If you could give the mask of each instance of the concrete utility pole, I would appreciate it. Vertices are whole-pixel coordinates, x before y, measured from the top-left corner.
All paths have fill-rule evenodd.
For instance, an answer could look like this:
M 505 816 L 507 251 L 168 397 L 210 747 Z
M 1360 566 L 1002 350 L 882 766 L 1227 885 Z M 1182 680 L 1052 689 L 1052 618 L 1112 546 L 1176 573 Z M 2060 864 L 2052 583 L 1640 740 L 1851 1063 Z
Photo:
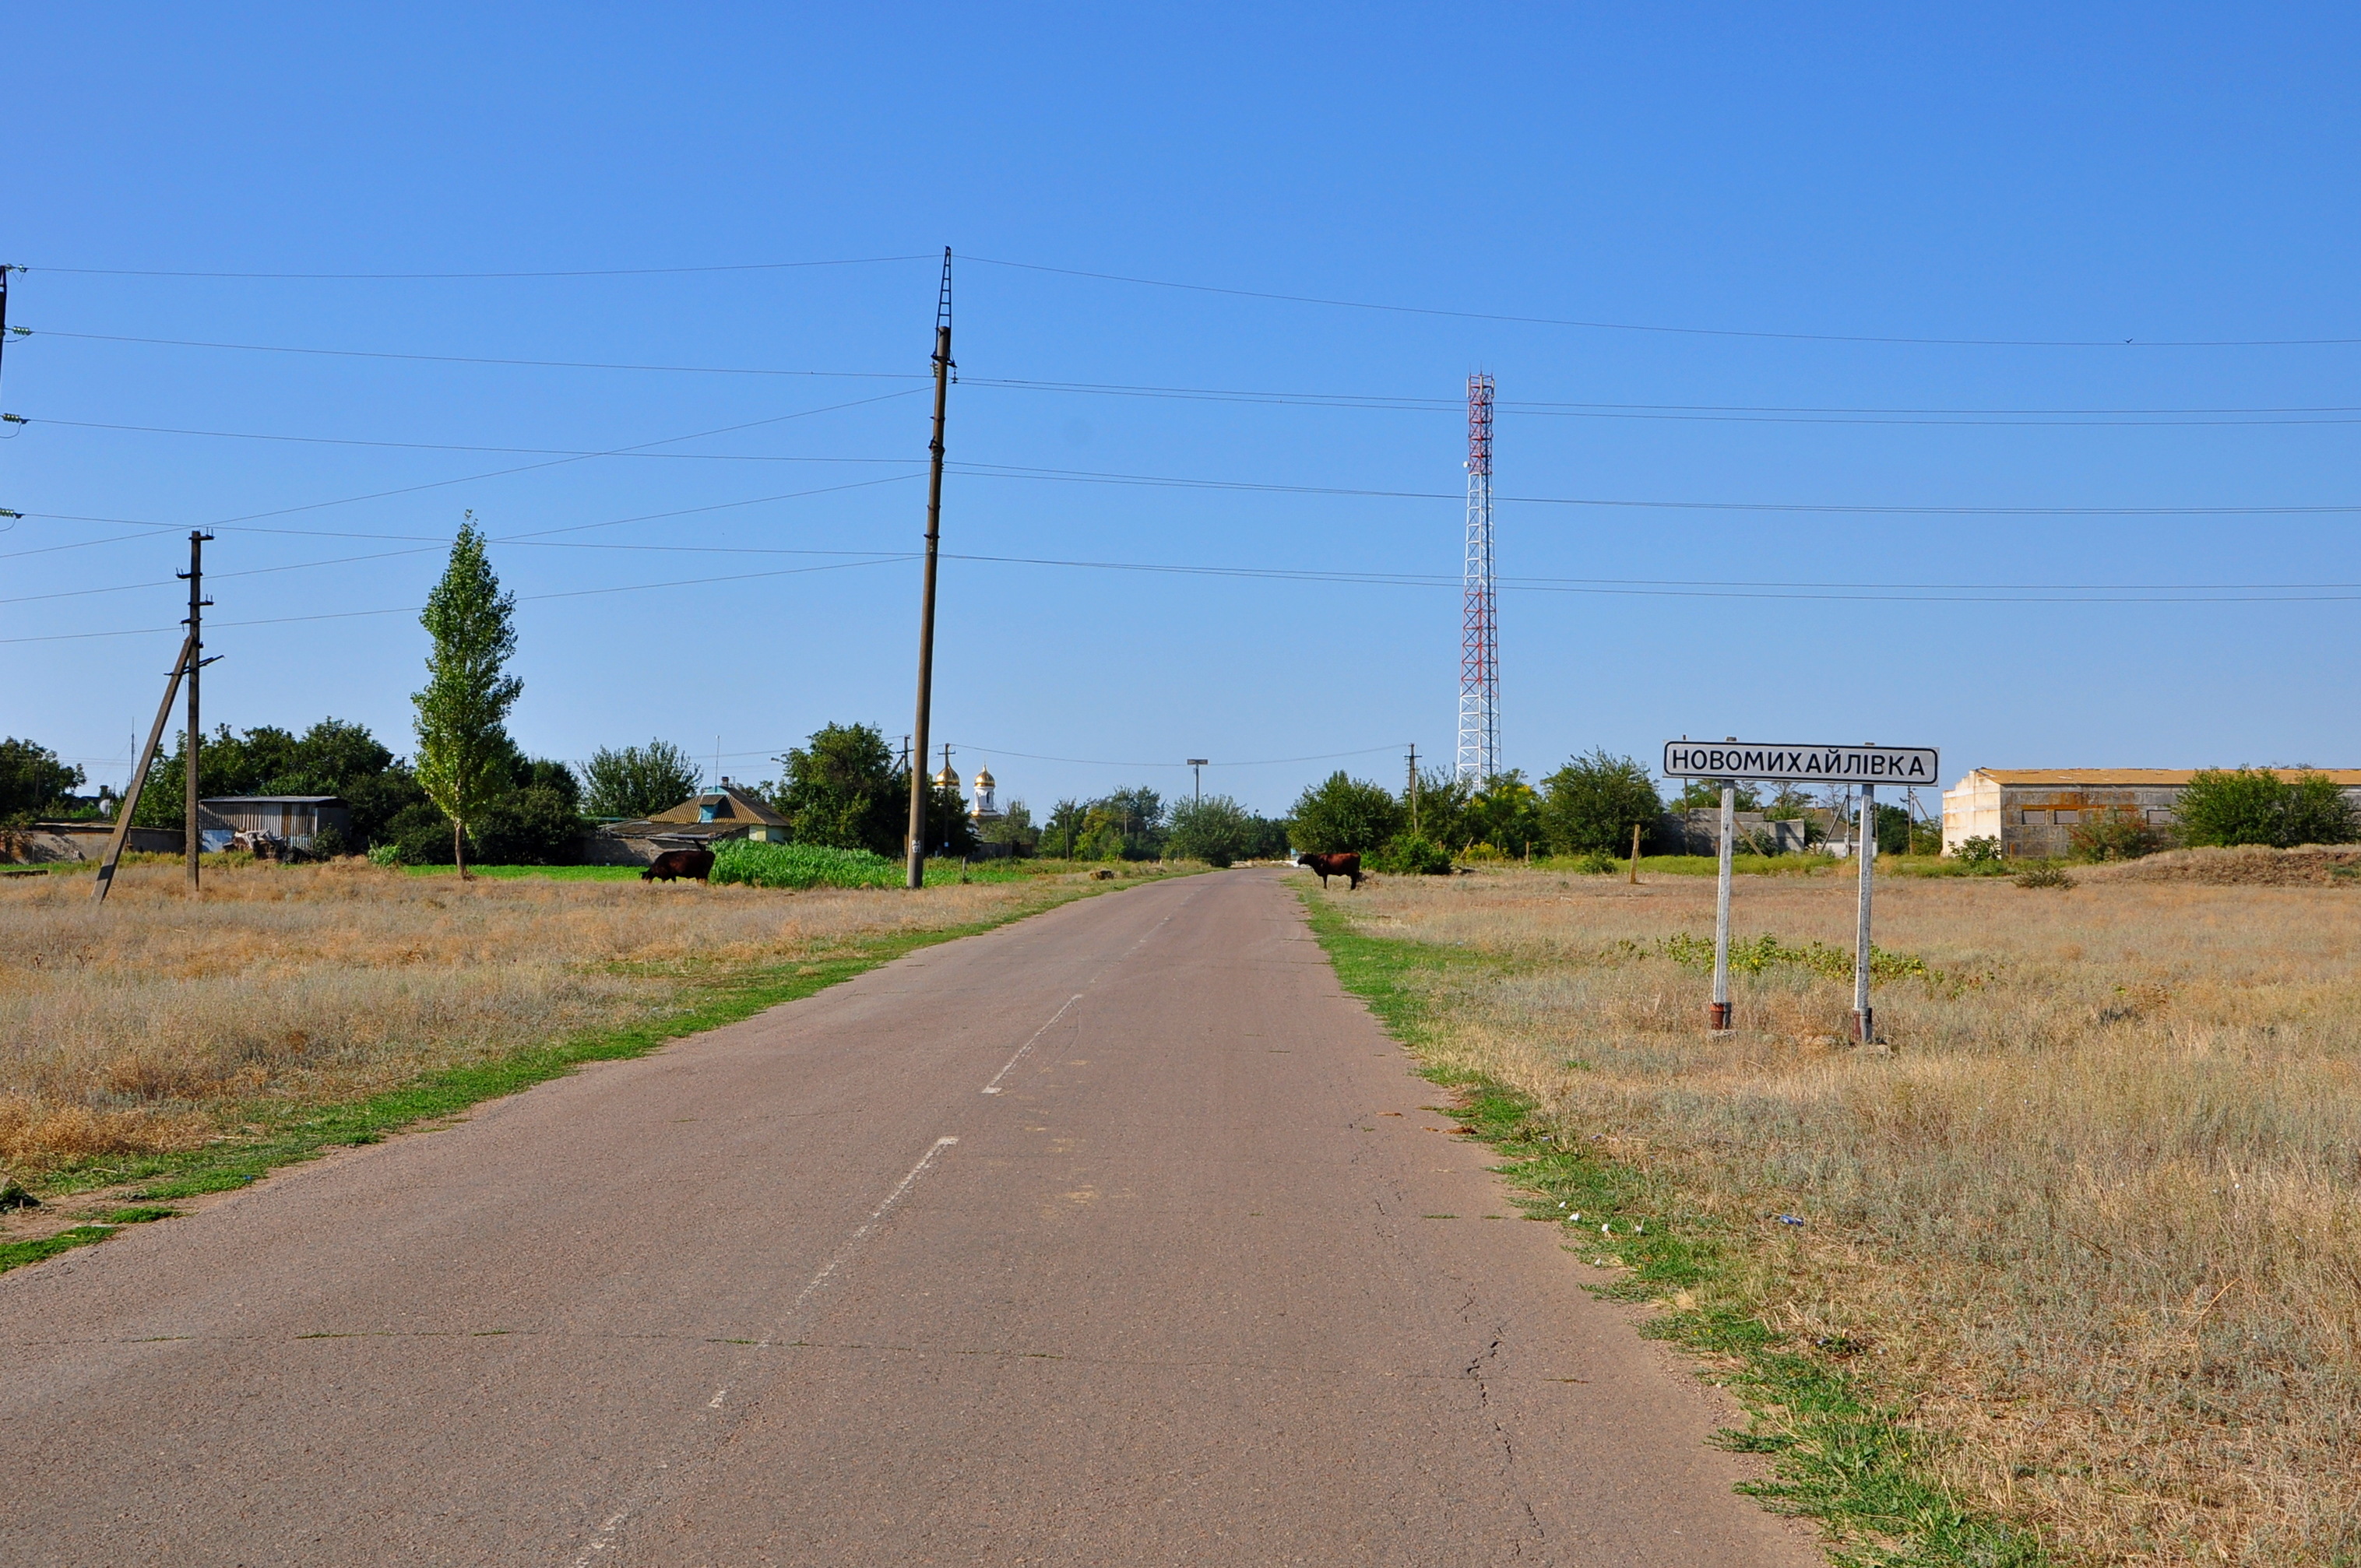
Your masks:
M 1419 813 L 1419 784 L 1416 746 L 1413 742 L 1409 745 L 1407 762 L 1408 782 L 1407 793 L 1412 821 L 1412 831 L 1414 835 L 1420 834 Z
M 1861 785 L 1861 826 L 1855 836 L 1858 875 L 1857 946 L 1854 982 L 1853 1039 L 1865 1045 L 1876 1039 L 1871 1002 L 1871 985 L 1873 951 L 1872 938 L 1872 869 L 1876 850 L 1874 825 L 1875 788 L 1873 783 Z
M 150 771 L 179 687 L 194 656 L 195 640 L 192 633 L 185 640 L 159 705 L 148 741 L 118 805 L 115 827 L 94 882 L 93 901 L 103 903 L 111 886 L 111 882 L 132 829 L 132 819 Z
M 921 765 L 912 768 L 906 886 L 914 891 L 923 886 L 926 838 L 927 784 L 921 770 L 928 741 L 933 646 L 948 386 L 954 365 L 951 356 L 951 251 L 945 247 L 933 365 L 936 381 L 922 596 L 922 607 L 913 754 Z
M 1729 983 L 1729 959 L 1735 821 L 1736 780 L 1724 779 L 1720 786 L 1719 839 L 1718 852 L 1717 912 L 1712 999 L 1709 1010 L 1709 1029 L 1716 1034 L 1729 1032 L 1732 1026 Z M 1734 735 L 1729 743 L 1735 744 Z
M 187 729 L 184 770 L 186 881 L 192 896 L 200 888 L 200 674 L 203 663 L 201 621 L 201 609 L 211 603 L 202 596 L 202 544 L 214 536 L 197 529 L 190 533 L 191 567 L 183 576 L 190 584 L 186 672 L 187 692 Z
M 1202 767 L 1209 764 L 1209 759 L 1191 758 L 1186 760 L 1187 765 L 1191 767 L 1194 779 L 1194 799 L 1196 804 L 1202 806 Z

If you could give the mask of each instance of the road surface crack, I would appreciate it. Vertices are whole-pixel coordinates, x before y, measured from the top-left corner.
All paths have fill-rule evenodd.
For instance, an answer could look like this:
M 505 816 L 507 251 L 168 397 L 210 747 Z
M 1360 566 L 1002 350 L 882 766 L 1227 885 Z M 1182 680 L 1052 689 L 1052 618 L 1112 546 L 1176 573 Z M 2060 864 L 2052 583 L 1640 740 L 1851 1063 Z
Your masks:
M 1513 1436 L 1493 1410 L 1488 1371 L 1495 1365 L 1505 1338 L 1505 1328 L 1496 1328 L 1486 1348 L 1468 1362 L 1462 1374 L 1477 1389 L 1479 1412 L 1490 1426 L 1500 1454 L 1500 1475 L 1511 1496 L 1525 1515 L 1532 1540 L 1544 1543 L 1547 1538 L 1543 1521 L 1517 1479 L 1517 1452 Z

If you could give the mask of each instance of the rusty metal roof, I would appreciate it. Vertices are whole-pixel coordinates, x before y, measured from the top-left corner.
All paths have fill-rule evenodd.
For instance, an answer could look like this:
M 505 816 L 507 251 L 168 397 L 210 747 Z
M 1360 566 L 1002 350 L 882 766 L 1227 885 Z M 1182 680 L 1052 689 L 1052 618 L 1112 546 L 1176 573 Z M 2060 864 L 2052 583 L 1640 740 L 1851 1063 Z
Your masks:
M 1962 784 L 1980 777 L 2005 786 L 2175 786 L 2188 784 L 2196 770 L 2123 768 L 2070 769 L 1975 769 Z M 2322 773 L 2344 787 L 2361 787 L 2361 769 L 2280 769 L 2268 770 L 2290 782 L 2308 773 Z

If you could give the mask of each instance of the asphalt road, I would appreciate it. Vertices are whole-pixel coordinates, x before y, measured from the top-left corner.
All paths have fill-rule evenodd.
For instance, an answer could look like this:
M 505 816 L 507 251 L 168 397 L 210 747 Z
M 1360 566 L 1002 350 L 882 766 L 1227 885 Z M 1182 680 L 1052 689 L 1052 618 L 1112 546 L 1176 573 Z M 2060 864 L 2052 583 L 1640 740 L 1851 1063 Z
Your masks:
M 802 1003 L 488 1106 L 465 1123 L 288 1172 L 214 1208 L 0 1277 L 0 1563 L 35 1564 L 1726 1564 L 1762 1568 L 1818 1562 L 1799 1533 L 1730 1492 L 1740 1464 L 1704 1441 L 1729 1415 L 1587 1293 L 1554 1226 L 1523 1222 L 1406 1059 L 1339 986 L 1276 872 L 1240 871 L 1138 887 L 920 953 Z

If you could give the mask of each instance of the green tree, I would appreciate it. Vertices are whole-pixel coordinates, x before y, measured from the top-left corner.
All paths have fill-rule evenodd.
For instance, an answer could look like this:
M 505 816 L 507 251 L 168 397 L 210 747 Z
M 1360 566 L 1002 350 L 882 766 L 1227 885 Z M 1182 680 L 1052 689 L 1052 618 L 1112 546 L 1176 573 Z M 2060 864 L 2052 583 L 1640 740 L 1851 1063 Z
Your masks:
M 1086 825 L 1088 811 L 1086 803 L 1069 797 L 1057 802 L 1042 827 L 1040 842 L 1043 853 L 1069 859 L 1079 858 L 1079 850 Z
M 1543 824 L 1552 850 L 1560 853 L 1599 852 L 1617 855 L 1629 853 L 1633 826 L 1641 827 L 1644 835 L 1653 830 L 1664 810 L 1652 777 L 1643 766 L 1629 757 L 1614 757 L 1599 748 L 1588 755 L 1576 757 L 1543 781 Z
M 929 856 L 965 859 L 974 853 L 980 840 L 966 804 L 956 788 L 939 784 L 929 784 L 927 819 L 928 843 L 926 853 Z M 906 805 L 906 773 L 895 775 L 903 781 L 905 807 L 895 839 L 897 856 L 907 837 Z
M 517 645 L 513 623 L 514 595 L 502 592 L 486 555 L 484 539 L 469 512 L 455 542 L 445 573 L 431 594 L 421 621 L 433 639 L 428 685 L 413 696 L 419 744 L 416 771 L 421 788 L 450 822 L 454 860 L 467 877 L 465 838 L 468 823 L 515 784 L 505 767 L 515 752 L 505 729 L 505 718 L 522 692 L 522 681 L 504 670 Z
M 1373 852 L 1402 830 L 1406 811 L 1391 794 L 1377 784 L 1351 778 L 1341 769 L 1321 784 L 1304 789 L 1290 813 L 1290 842 L 1295 850 L 1307 852 Z
M 1202 861 L 1215 867 L 1228 867 L 1249 855 L 1252 845 L 1254 817 L 1231 796 L 1218 795 L 1180 802 L 1170 811 L 1164 848 L 1167 854 L 1182 859 Z
M 1524 780 L 1519 769 L 1498 775 L 1470 798 L 1463 820 L 1468 844 L 1487 843 L 1510 855 L 1522 857 L 1546 840 L 1542 795 Z
M 780 759 L 785 770 L 785 782 L 773 797 L 773 805 L 788 821 L 790 836 L 797 841 L 846 849 L 861 849 L 898 859 L 906 850 L 910 783 L 906 769 L 896 767 L 894 753 L 880 730 L 872 726 L 829 724 L 811 734 L 804 747 L 792 750 Z M 939 837 L 934 822 L 943 795 L 956 802 L 956 793 L 929 790 L 929 838 Z
M 643 746 L 627 746 L 618 750 L 601 748 L 594 752 L 587 767 L 588 813 L 595 817 L 641 819 L 679 805 L 697 792 L 701 775 L 685 749 L 657 738 Z
M 82 768 L 62 763 L 55 752 L 31 740 L 12 738 L 0 740 L 0 822 L 27 822 L 51 808 L 84 781 Z
M 1475 825 L 1468 822 L 1468 812 L 1476 793 L 1472 781 L 1460 778 L 1449 768 L 1433 768 L 1420 771 L 1414 803 L 1405 798 L 1403 830 L 1419 834 L 1448 851 L 1457 851 L 1482 836 Z
M 1015 854 L 1024 856 L 1033 853 L 1041 838 L 1042 830 L 1034 824 L 1029 807 L 1023 800 L 1011 798 L 999 819 L 980 828 L 979 835 L 983 842 L 1011 844 Z
M 2332 777 L 2307 769 L 2290 781 L 2273 770 L 2244 767 L 2231 770 L 2201 770 L 2194 773 L 2176 803 L 2180 841 L 2191 846 L 2270 845 L 2279 847 L 2352 842 L 2357 836 L 2355 807 Z
M 1674 805 L 1675 810 L 1719 809 L 1722 780 L 1699 778 L 1687 780 Z M 1752 784 L 1741 781 L 1735 786 L 1733 810 L 1750 812 L 1762 809 L 1759 793 Z

